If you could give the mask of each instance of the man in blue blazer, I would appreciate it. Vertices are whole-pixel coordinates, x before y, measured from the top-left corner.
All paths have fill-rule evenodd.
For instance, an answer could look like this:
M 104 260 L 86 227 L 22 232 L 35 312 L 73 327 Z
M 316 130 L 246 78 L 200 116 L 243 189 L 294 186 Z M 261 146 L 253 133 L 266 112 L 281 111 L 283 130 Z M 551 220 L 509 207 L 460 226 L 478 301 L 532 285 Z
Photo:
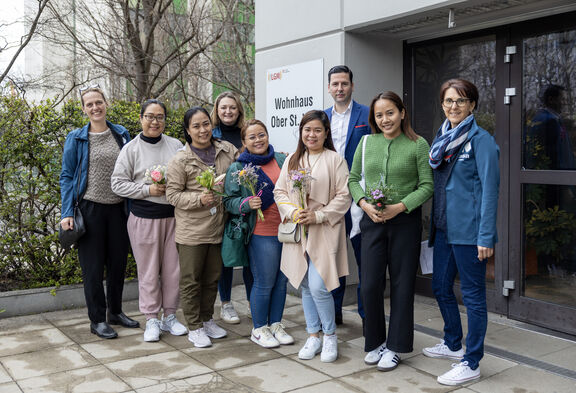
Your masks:
M 369 108 L 352 100 L 353 86 L 353 73 L 346 65 L 339 65 L 330 69 L 328 73 L 328 91 L 334 100 L 334 106 L 324 110 L 331 122 L 331 134 L 337 152 L 345 158 L 350 169 L 357 146 L 363 135 L 371 133 L 368 121 L 369 113 Z M 337 325 L 342 324 L 342 306 L 346 284 L 346 277 L 340 277 L 340 287 L 332 291 L 335 307 Z M 351 238 L 360 278 L 361 260 L 361 233 Z M 349 209 L 345 216 L 346 232 L 349 237 L 352 227 L 351 213 Z M 360 291 L 360 281 L 357 288 L 358 310 L 363 320 L 364 316 Z

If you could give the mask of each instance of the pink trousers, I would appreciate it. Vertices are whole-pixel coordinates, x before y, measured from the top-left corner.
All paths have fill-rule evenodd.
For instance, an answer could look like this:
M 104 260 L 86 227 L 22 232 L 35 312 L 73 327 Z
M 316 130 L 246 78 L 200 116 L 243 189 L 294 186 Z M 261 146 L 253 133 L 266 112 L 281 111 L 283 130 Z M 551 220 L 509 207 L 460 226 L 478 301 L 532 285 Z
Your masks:
M 161 309 L 168 315 L 174 313 L 178 307 L 179 299 L 179 290 L 180 268 L 178 254 L 175 241 L 175 218 L 154 219 L 142 218 L 130 214 L 127 225 L 128 232 L 137 267 L 139 286 L 139 307 L 141 312 L 149 318 L 157 316 Z

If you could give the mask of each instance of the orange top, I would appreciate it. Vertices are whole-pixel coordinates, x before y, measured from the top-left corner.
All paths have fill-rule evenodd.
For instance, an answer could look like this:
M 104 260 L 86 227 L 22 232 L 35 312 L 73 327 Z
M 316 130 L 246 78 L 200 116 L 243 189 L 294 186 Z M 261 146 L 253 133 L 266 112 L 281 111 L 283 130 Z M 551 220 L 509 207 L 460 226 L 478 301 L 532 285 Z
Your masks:
M 265 236 L 277 236 L 278 232 L 278 226 L 281 221 L 280 215 L 276 204 L 274 203 L 265 210 L 263 212 L 265 221 L 256 220 L 256 224 L 254 230 L 254 235 Z M 275 159 L 272 159 L 266 164 L 260 167 L 263 171 L 272 181 L 275 185 L 279 177 L 281 171 Z

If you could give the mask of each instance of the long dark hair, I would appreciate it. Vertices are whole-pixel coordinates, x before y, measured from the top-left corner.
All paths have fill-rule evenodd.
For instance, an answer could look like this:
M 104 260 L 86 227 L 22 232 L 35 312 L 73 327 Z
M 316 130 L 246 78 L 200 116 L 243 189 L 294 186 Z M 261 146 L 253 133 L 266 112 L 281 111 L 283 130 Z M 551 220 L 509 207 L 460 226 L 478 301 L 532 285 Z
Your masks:
M 304 155 L 307 149 L 302 139 L 302 134 L 304 126 L 311 121 L 320 119 L 327 134 L 324 143 L 324 148 L 335 151 L 333 141 L 331 135 L 330 120 L 324 111 L 318 110 L 311 110 L 303 115 L 299 127 L 299 135 L 298 144 L 295 153 L 291 157 L 288 164 L 288 170 L 294 170 L 298 169 L 300 160 Z
M 183 121 L 183 131 L 185 139 L 191 146 L 192 142 L 192 137 L 188 134 L 187 129 L 188 129 L 190 120 L 196 113 L 200 112 L 204 113 L 210 120 L 210 116 L 207 110 L 200 106 L 194 106 L 186 111 Z
M 376 102 L 382 99 L 388 100 L 394 103 L 394 104 L 400 112 L 404 111 L 404 117 L 401 121 L 401 130 L 410 140 L 414 141 L 418 141 L 419 135 L 412 129 L 407 110 L 401 98 L 395 93 L 391 91 L 387 91 L 379 94 L 373 99 L 370 106 L 369 119 L 369 123 L 371 127 L 372 134 L 382 133 L 376 122 L 375 117 L 374 109 Z

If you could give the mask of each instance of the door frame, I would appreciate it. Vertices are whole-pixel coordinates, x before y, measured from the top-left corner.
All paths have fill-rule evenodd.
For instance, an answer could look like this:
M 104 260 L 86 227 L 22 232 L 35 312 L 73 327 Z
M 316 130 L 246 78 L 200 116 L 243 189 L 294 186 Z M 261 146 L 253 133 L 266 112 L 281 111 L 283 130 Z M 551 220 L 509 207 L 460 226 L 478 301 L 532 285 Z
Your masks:
M 517 94 L 511 99 L 510 110 L 510 132 L 509 177 L 512 181 L 509 189 L 510 201 L 523 201 L 523 184 L 575 185 L 574 180 L 568 181 L 576 177 L 576 171 L 562 170 L 542 170 L 522 169 L 522 133 L 524 128 L 523 115 L 523 39 L 525 38 L 572 28 L 576 29 L 576 11 L 565 14 L 543 18 L 536 23 L 532 21 L 515 24 L 510 26 L 510 45 L 516 46 L 517 52 L 510 64 L 510 87 L 515 87 Z M 523 296 L 524 290 L 524 276 L 523 233 L 522 229 L 523 215 L 523 203 L 509 203 L 509 239 L 510 259 L 508 276 L 516 282 L 516 289 L 512 291 L 508 301 L 509 305 L 508 317 L 514 319 L 527 322 L 571 334 L 576 334 L 576 308 L 527 297 Z

